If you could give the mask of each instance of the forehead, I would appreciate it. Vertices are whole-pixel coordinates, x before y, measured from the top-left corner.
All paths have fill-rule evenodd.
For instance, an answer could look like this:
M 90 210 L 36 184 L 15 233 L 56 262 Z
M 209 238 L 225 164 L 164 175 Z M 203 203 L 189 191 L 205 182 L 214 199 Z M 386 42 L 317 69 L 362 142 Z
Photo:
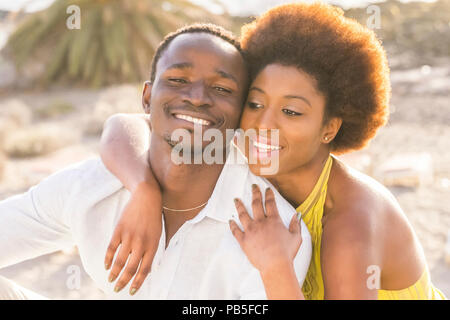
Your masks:
M 298 92 L 307 94 L 311 96 L 323 96 L 323 93 L 318 90 L 318 84 L 315 78 L 304 71 L 294 66 L 288 66 L 274 63 L 266 66 L 260 71 L 252 83 L 252 86 L 264 87 L 271 88 L 270 92 L 278 91 L 284 94 L 292 94 Z
M 187 33 L 180 35 L 173 39 L 162 55 L 157 64 L 157 74 L 163 72 L 172 65 L 179 64 L 191 64 L 193 69 L 208 69 L 213 70 L 220 69 L 233 75 L 238 79 L 247 76 L 243 59 L 239 51 L 230 43 L 216 36 L 206 33 Z

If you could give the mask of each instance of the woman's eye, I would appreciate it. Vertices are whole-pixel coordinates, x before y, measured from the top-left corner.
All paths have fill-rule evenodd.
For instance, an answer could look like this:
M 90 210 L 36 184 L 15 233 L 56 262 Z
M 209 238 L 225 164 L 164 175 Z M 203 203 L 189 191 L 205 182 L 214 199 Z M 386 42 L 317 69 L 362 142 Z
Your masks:
M 256 103 L 252 102 L 248 102 L 248 106 L 252 109 L 259 109 L 263 107 L 261 104 Z
M 291 116 L 298 116 L 302 114 L 288 109 L 282 109 L 282 113 L 283 111 L 286 115 Z

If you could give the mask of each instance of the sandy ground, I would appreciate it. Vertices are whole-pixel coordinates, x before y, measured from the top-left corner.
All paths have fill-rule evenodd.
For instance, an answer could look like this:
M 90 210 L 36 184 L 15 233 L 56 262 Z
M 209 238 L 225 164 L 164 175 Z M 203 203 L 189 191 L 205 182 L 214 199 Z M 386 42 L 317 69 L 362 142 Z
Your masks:
M 408 217 L 424 248 L 433 283 L 450 298 L 450 266 L 444 262 L 444 250 L 450 225 L 450 113 L 450 61 L 444 65 L 392 72 L 393 93 L 391 118 L 388 125 L 382 129 L 367 149 L 348 155 L 345 159 L 349 163 L 361 168 L 370 175 L 383 163 L 394 155 L 403 155 L 413 153 L 426 153 L 431 157 L 433 170 L 430 181 L 414 188 L 390 187 Z M 47 175 L 72 163 L 98 155 L 98 136 L 86 134 L 87 119 L 93 116 L 102 99 L 109 103 L 115 99 L 105 97 L 105 90 L 95 91 L 76 89 L 64 89 L 47 92 L 32 92 L 7 95 L 0 98 L 0 110 L 7 99 L 16 98 L 22 101 L 33 110 L 56 99 L 63 99 L 73 104 L 77 108 L 74 112 L 43 120 L 33 117 L 32 123 L 43 122 L 60 125 L 65 131 L 79 132 L 85 130 L 77 141 L 50 154 L 37 157 L 21 159 L 11 159 L 7 161 L 3 178 L 0 182 L 0 199 L 24 191 Z M 103 293 L 96 289 L 89 277 L 83 272 L 81 262 L 74 247 L 73 251 L 59 252 L 27 261 L 0 270 L 0 274 L 9 278 L 24 286 L 50 298 L 59 299 L 104 299 Z M 139 105 L 140 94 L 138 86 L 128 86 L 125 96 L 121 96 L 122 101 L 132 101 L 134 105 Z M 79 267 L 81 271 L 80 288 L 72 288 L 69 282 L 73 269 Z M 109 93 L 117 91 L 114 87 Z M 121 110 L 112 106 L 112 110 Z

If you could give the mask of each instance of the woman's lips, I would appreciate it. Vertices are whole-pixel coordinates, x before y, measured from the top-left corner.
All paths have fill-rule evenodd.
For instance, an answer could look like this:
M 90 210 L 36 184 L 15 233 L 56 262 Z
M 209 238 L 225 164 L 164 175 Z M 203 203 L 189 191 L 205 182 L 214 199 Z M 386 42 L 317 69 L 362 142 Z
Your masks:
M 249 139 L 250 144 L 249 147 L 249 156 L 259 161 L 263 161 L 271 159 L 274 157 L 278 157 L 280 152 L 283 148 L 282 146 L 270 144 L 270 140 L 262 136 L 258 136 L 255 140 Z

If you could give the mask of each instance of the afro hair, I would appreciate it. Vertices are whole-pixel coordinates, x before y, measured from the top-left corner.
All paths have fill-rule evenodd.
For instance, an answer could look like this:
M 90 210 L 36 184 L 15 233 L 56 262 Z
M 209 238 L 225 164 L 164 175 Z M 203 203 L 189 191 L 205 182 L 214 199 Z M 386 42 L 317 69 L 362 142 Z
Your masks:
M 351 19 L 344 17 L 343 10 L 330 5 L 320 3 L 306 4 L 296 3 L 274 7 L 252 22 L 242 27 L 241 34 L 241 47 L 248 59 L 252 80 L 267 65 L 275 63 L 296 67 L 312 76 L 317 82 L 317 88 L 326 98 L 324 122 L 333 117 L 342 118 L 342 125 L 331 145 L 332 152 L 338 154 L 363 148 L 374 136 L 377 130 L 387 122 L 389 114 L 390 84 L 389 69 L 385 52 L 374 32 Z

